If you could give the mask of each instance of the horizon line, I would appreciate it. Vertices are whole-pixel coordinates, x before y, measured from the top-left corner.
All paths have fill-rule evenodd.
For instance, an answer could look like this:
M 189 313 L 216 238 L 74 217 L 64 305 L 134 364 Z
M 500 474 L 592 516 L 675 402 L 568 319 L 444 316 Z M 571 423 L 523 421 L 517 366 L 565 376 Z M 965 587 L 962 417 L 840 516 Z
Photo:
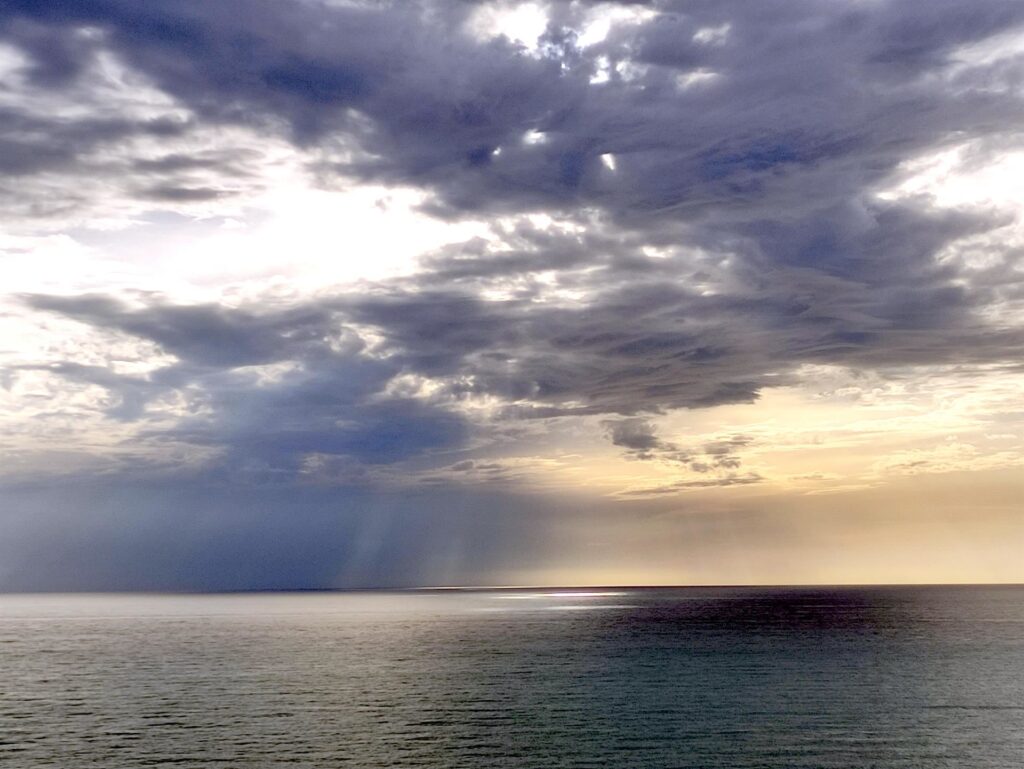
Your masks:
M 100 590 L 91 589 L 31 590 L 0 591 L 0 596 L 37 595 L 224 595 L 283 593 L 390 593 L 413 592 L 484 592 L 488 591 L 631 590 L 764 589 L 890 588 L 911 587 L 929 588 L 952 587 L 1024 587 L 1024 582 L 851 582 L 847 583 L 728 583 L 706 584 L 565 584 L 523 585 L 460 585 L 365 587 L 308 587 L 254 588 L 197 590 L 181 589 L 122 589 Z

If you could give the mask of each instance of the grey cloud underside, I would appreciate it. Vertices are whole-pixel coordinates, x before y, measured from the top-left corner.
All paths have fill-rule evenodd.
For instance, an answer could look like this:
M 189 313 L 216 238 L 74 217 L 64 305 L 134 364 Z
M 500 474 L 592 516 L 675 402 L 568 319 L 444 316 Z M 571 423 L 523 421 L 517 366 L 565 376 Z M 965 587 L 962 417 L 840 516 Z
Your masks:
M 377 328 L 406 368 L 431 377 L 448 378 L 450 393 L 500 395 L 516 414 L 599 413 L 633 414 L 752 401 L 763 387 L 791 382 L 799 365 L 815 363 L 881 369 L 912 365 L 1006 363 L 1019 353 L 1024 337 L 1019 326 L 985 318 L 984 311 L 1001 301 L 1010 301 L 1021 284 L 1012 261 L 967 281 L 958 267 L 936 263 L 936 254 L 952 240 L 989 229 L 994 222 L 969 216 L 927 214 L 907 205 L 851 205 L 782 224 L 768 220 L 750 224 L 751 233 L 734 233 L 726 243 L 707 235 L 707 253 L 698 260 L 688 252 L 661 259 L 642 258 L 625 238 L 617 244 L 596 239 L 585 270 L 566 270 L 558 285 L 583 295 L 574 301 L 544 300 L 543 290 L 521 282 L 522 295 L 503 301 L 480 301 L 472 293 L 491 286 L 496 263 L 523 263 L 520 254 L 454 260 L 437 268 L 446 289 L 429 289 L 431 274 L 417 276 L 418 286 L 386 287 L 379 294 L 356 300 L 345 309 L 356 322 Z M 571 253 L 574 246 L 587 246 L 589 236 L 564 235 L 570 244 L 560 248 L 549 233 L 542 252 Z M 473 259 L 484 265 L 480 281 L 450 278 L 453 263 L 466 270 Z M 529 277 L 530 265 L 503 273 L 502 282 Z M 696 240 L 706 235 L 690 230 Z
M 698 473 L 718 472 L 727 473 L 719 485 L 729 485 L 725 482 L 734 480 L 735 476 L 731 471 L 738 469 L 742 462 L 737 452 L 752 442 L 750 436 L 736 435 L 706 443 L 702 447 L 682 448 L 678 444 L 659 437 L 655 425 L 648 419 L 641 417 L 630 417 L 621 419 L 610 419 L 603 422 L 607 434 L 613 445 L 623 447 L 630 458 L 641 460 L 658 459 L 688 465 L 691 470 Z M 707 485 L 711 482 L 702 481 L 692 485 L 700 486 Z
M 1024 21 L 1022 5 L 1008 0 L 970 4 L 893 2 L 854 6 L 805 0 L 747 3 L 697 2 L 653 4 L 658 14 L 642 24 L 617 26 L 605 42 L 580 50 L 572 32 L 586 6 L 556 5 L 539 57 L 525 55 L 507 40 L 477 41 L 463 30 L 473 4 L 420 2 L 356 6 L 250 0 L 240 3 L 164 2 L 139 3 L 95 0 L 56 4 L 25 1 L 6 3 L 2 31 L 32 60 L 31 77 L 38 88 L 71 88 L 97 49 L 108 49 L 193 111 L 198 121 L 287 127 L 293 140 L 311 151 L 343 144 L 360 149 L 349 161 L 323 160 L 321 170 L 426 186 L 435 193 L 437 211 L 599 208 L 636 226 L 656 218 L 726 221 L 805 210 L 857 196 L 911 154 L 967 136 L 1016 142 L 1022 111 L 1019 99 L 1006 96 L 1021 74 L 1018 60 L 943 74 L 961 47 L 1013 29 Z M 698 71 L 715 72 L 719 78 L 703 86 L 680 88 L 678 78 Z M 728 35 L 718 44 L 700 44 L 694 33 L 728 24 Z M 608 82 L 591 83 L 601 56 L 608 61 Z M 525 131 L 541 131 L 547 142 L 531 145 L 521 142 Z M 605 152 L 617 156 L 617 171 L 609 174 L 600 161 Z M 82 37 L 82 28 L 99 29 L 100 37 Z M 626 75 L 615 67 L 630 62 Z M 56 120 L 51 130 L 68 129 Z
M 659 438 L 637 415 L 754 401 L 763 388 L 793 382 L 800 365 L 814 362 L 890 371 L 908 365 L 1012 363 L 1022 353 L 1022 328 L 987 311 L 1020 306 L 1018 255 L 993 245 L 989 268 L 971 271 L 937 257 L 960 238 L 997 232 L 1008 221 L 982 212 L 939 212 L 922 200 L 882 201 L 874 195 L 903 160 L 971 139 L 979 156 L 1020 146 L 1022 117 L 1020 56 L 957 69 L 959 49 L 1021 27 L 1024 5 L 1018 2 L 952 3 L 709 2 L 661 3 L 648 21 L 616 26 L 604 42 L 581 50 L 568 29 L 579 22 L 584 6 L 556 5 L 538 56 L 501 39 L 480 42 L 461 30 L 471 4 L 402 3 L 352 7 L 314 3 L 83 2 L 7 2 L 0 31 L 31 60 L 31 80 L 42 93 L 74 88 L 97 50 L 108 50 L 190 111 L 189 121 L 159 124 L 60 120 L 14 114 L 4 121 L 0 165 L 11 173 L 80 172 L 83 154 L 145 131 L 187 132 L 213 125 L 240 125 L 280 133 L 305 152 L 315 174 L 418 185 L 432 194 L 426 209 L 439 216 L 545 211 L 582 231 L 543 230 L 524 223 L 498 233 L 509 249 L 498 252 L 479 239 L 430 254 L 417 276 L 279 308 L 153 305 L 132 310 L 106 297 L 31 297 L 32 307 L 153 342 L 180 361 L 143 379 L 120 378 L 68 362 L 53 371 L 120 392 L 115 418 L 142 419 L 147 401 L 169 391 L 193 392 L 197 410 L 169 435 L 294 472 L 303 455 L 324 454 L 380 463 L 463 446 L 473 429 L 458 409 L 463 400 L 487 395 L 506 405 L 502 418 L 605 415 L 610 439 L 628 452 L 708 465 L 733 453 L 680 448 Z M 181 185 L 178 172 L 205 164 L 231 178 L 259 158 L 179 154 L 118 167 L 142 199 L 177 203 L 215 199 L 220 188 Z M 394 392 L 400 374 L 417 374 L 441 384 L 430 399 Z M 246 368 L 276 363 L 291 367 L 268 384 Z M 694 41 L 697 30 L 726 26 L 729 32 L 715 45 Z M 736 474 L 693 484 L 750 483 L 757 478 Z M 607 58 L 607 82 L 593 82 L 600 57 Z M 686 86 L 685 77 L 711 71 L 717 77 Z M 524 143 L 527 131 L 541 132 L 544 141 Z M 366 329 L 380 337 L 369 350 Z M 614 154 L 614 172 L 601 160 Z
M 64 297 L 26 297 L 34 308 L 61 313 L 105 331 L 118 332 L 153 342 L 179 360 L 145 377 L 118 375 L 100 367 L 64 363 L 44 368 L 69 379 L 100 385 L 114 394 L 107 414 L 122 420 L 145 420 L 147 404 L 173 391 L 186 395 L 189 411 L 174 428 L 142 433 L 144 437 L 226 448 L 228 465 L 255 473 L 297 473 L 305 456 L 321 454 L 349 456 L 366 464 L 394 463 L 424 450 L 455 447 L 463 444 L 468 430 L 464 418 L 415 398 L 382 395 L 387 384 L 400 370 L 399 362 L 362 356 L 363 340 L 339 324 L 331 306 L 257 312 L 227 309 L 216 305 L 190 306 L 158 305 L 134 311 L 113 300 L 98 296 Z M 284 371 L 267 379 L 254 367 L 286 363 Z
M 529 286 L 516 298 L 487 301 L 476 294 L 487 282 L 441 279 L 446 287 L 431 286 L 431 275 L 417 277 L 418 284 L 385 283 L 356 294 L 340 294 L 281 309 L 157 304 L 131 309 L 105 296 L 26 297 L 32 307 L 153 342 L 180 360 L 140 381 L 64 365 L 52 370 L 67 377 L 86 377 L 120 395 L 110 413 L 121 418 L 141 418 L 146 400 L 169 390 L 197 390 L 205 415 L 184 420 L 168 437 L 209 445 L 226 445 L 238 457 L 258 458 L 270 467 L 294 469 L 305 454 L 351 455 L 368 462 L 399 461 L 426 450 L 459 448 L 473 430 L 458 413 L 461 401 L 487 395 L 505 403 L 504 419 L 610 414 L 629 415 L 754 401 L 762 388 L 793 382 L 801 364 L 825 363 L 885 371 L 919 365 L 1011 363 L 1019 354 L 1024 336 L 1019 327 L 1004 327 L 982 317 L 1011 276 L 998 272 L 964 286 L 953 268 L 936 266 L 933 253 L 949 239 L 976 230 L 979 222 L 958 216 L 935 218 L 896 206 L 865 212 L 856 232 L 838 232 L 817 219 L 791 235 L 793 243 L 828 233 L 832 257 L 846 275 L 831 275 L 808 264 L 785 265 L 761 249 L 715 278 L 728 292 L 705 295 L 672 278 L 694 268 L 685 254 L 656 260 L 639 270 L 622 266 L 639 256 L 618 252 L 562 279 L 587 297 L 576 302 L 540 302 Z M 609 438 L 635 458 L 674 461 L 701 473 L 736 469 L 733 446 L 682 447 L 658 437 L 645 418 L 606 421 Z M 402 374 L 416 374 L 440 384 L 428 400 L 390 387 Z M 262 383 L 252 367 L 285 363 L 291 368 L 270 383 Z M 370 330 L 376 338 L 372 350 L 362 338 Z M 551 233 L 537 236 L 556 251 Z

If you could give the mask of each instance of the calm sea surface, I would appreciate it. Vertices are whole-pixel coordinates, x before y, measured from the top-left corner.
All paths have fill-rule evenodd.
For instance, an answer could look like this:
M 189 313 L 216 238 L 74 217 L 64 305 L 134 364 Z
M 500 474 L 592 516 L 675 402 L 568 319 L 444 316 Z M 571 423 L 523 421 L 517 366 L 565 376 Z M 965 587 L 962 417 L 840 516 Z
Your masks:
M 1024 764 L 1024 589 L 1016 587 L 789 589 L 664 589 L 342 594 L 0 596 L 0 764 L 4 767 L 346 767 L 646 767 L 1021 768 Z

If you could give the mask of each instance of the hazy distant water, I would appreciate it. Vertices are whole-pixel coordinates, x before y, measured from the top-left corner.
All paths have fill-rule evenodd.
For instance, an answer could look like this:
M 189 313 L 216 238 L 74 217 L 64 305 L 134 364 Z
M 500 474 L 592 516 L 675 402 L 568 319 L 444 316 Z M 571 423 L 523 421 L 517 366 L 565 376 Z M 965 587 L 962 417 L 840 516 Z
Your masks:
M 335 767 L 667 767 L 1018 768 L 1024 765 L 1024 588 L 927 588 L 814 590 L 628 590 L 605 595 L 510 592 L 382 594 L 274 594 L 223 596 L 0 596 L 0 765 L 14 767 Z

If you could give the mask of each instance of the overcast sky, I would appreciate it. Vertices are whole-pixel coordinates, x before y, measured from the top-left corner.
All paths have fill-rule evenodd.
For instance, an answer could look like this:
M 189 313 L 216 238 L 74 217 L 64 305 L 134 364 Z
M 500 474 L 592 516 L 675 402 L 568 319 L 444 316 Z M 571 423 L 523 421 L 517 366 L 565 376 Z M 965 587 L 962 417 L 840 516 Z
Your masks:
M 220 589 L 466 584 L 782 583 L 1024 580 L 1024 23 L 1020 0 L 792 0 L 589 3 L 296 0 L 8 0 L 0 15 L 0 589 Z

